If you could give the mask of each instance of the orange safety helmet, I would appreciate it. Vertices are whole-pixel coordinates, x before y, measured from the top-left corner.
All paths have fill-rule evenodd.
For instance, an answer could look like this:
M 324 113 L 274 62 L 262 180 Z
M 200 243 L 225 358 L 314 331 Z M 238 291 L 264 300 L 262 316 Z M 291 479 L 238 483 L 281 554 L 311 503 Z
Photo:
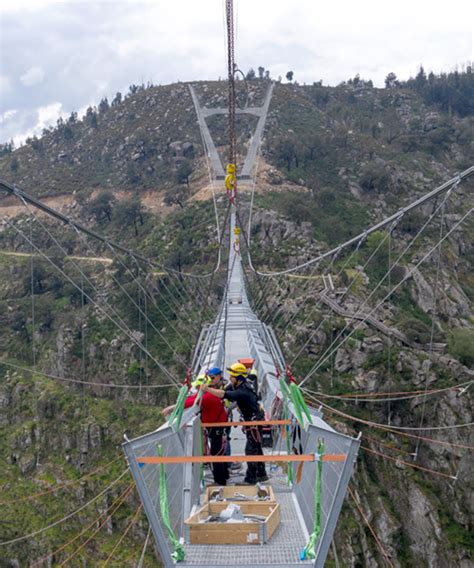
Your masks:
M 238 360 L 238 362 L 244 365 L 247 369 L 251 369 L 253 366 L 255 362 L 255 359 L 251 358 L 242 358 Z

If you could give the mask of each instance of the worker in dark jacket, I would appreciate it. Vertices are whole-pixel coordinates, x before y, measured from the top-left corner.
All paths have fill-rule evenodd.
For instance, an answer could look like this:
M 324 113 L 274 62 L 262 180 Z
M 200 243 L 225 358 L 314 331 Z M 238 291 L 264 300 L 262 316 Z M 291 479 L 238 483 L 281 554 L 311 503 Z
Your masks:
M 253 389 L 259 397 L 259 393 L 258 376 L 257 371 L 254 367 L 255 359 L 251 358 L 241 358 L 238 362 L 244 364 L 247 370 L 247 382 Z
M 253 421 L 262 419 L 262 413 L 257 396 L 253 390 L 247 383 L 247 368 L 241 363 L 237 362 L 228 368 L 229 378 L 232 385 L 232 389 L 224 390 L 213 388 L 205 384 L 201 386 L 202 390 L 222 399 L 228 400 L 236 403 L 244 421 Z M 263 451 L 261 443 L 261 436 L 259 427 L 253 426 L 243 428 L 247 439 L 245 450 L 245 455 L 263 455 Z M 248 462 L 244 484 L 254 484 L 260 481 L 267 481 L 268 477 L 266 473 L 264 462 Z

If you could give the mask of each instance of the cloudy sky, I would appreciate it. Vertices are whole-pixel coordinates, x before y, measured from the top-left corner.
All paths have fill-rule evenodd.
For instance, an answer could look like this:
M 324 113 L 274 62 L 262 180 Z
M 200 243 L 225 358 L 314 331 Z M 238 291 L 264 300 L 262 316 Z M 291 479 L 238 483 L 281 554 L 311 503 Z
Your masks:
M 112 97 L 118 91 L 126 93 L 130 84 L 151 81 L 156 84 L 224 77 L 226 73 L 223 0 L 0 0 L 0 143 L 13 139 L 17 144 L 74 110 L 82 114 L 89 105 L 97 104 L 103 96 Z M 415 75 L 420 64 L 428 71 L 448 71 L 473 61 L 473 2 L 469 0 L 358 0 L 318 1 L 314 0 L 235 0 L 237 26 L 236 61 L 243 71 L 263 65 L 275 79 L 293 69 L 296 81 L 310 83 L 322 79 L 324 84 L 334 85 L 357 74 L 381 87 L 388 72 L 393 71 L 402 79 Z

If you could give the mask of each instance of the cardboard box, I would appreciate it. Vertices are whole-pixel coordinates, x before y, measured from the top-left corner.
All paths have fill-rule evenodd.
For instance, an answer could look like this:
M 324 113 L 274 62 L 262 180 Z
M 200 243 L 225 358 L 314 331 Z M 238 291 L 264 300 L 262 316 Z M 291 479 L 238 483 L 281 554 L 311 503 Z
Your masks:
M 202 522 L 212 516 L 218 516 L 222 510 L 226 509 L 230 502 L 208 502 L 193 515 L 185 521 L 185 541 L 189 544 L 214 544 L 218 545 L 229 544 L 263 544 L 268 542 L 280 523 L 280 507 L 278 503 L 256 502 L 242 502 L 238 504 L 243 515 L 257 515 L 265 518 L 264 521 L 237 522 L 233 521 L 225 522 Z
M 270 485 L 261 483 L 260 487 L 268 492 L 269 498 L 267 499 L 258 499 L 257 496 L 259 489 L 256 485 L 245 485 L 213 486 L 207 487 L 204 499 L 204 504 L 210 501 L 217 502 L 230 501 L 240 503 L 250 502 L 267 503 L 276 503 L 276 499 L 274 494 L 273 489 Z M 217 494 L 220 495 L 218 499 L 214 498 Z

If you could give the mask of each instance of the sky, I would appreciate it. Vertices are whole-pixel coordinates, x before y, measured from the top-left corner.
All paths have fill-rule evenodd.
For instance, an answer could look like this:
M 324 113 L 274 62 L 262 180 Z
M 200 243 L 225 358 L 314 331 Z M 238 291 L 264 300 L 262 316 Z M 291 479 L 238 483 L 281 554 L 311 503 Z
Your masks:
M 96 105 L 105 95 L 111 100 L 117 91 L 127 94 L 129 85 L 142 83 L 167 84 L 174 82 L 224 78 L 226 74 L 224 0 L 0 0 L 0 144 L 13 139 L 17 147 L 29 136 L 41 135 L 43 128 L 54 125 L 60 116 L 67 117 L 75 110 L 81 117 L 89 105 Z M 364 79 L 372 79 L 376 86 L 382 87 L 387 73 L 394 71 L 400 80 L 416 75 L 421 63 L 427 72 L 449 71 L 465 66 L 474 60 L 473 41 L 474 3 L 470 0 L 358 0 L 319 1 L 315 0 L 234 0 L 236 27 L 236 62 L 243 71 L 263 65 L 275 80 L 292 69 L 296 82 L 310 84 L 321 79 L 324 85 L 335 85 L 358 74 Z

